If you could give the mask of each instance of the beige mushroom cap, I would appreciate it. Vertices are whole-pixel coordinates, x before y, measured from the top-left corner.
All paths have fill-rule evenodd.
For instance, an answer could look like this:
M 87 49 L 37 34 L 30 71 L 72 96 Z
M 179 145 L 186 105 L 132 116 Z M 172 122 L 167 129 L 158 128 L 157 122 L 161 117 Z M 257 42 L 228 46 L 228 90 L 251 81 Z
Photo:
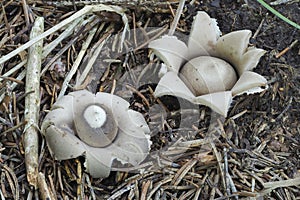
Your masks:
M 95 95 L 85 90 L 70 93 L 70 94 L 61 98 L 53 105 L 53 109 L 45 118 L 42 124 L 42 132 L 45 136 L 49 149 L 53 156 L 58 160 L 64 160 L 84 155 L 86 160 L 85 164 L 86 170 L 95 178 L 108 176 L 110 171 L 113 160 L 117 159 L 123 163 L 129 163 L 133 165 L 137 165 L 143 161 L 149 152 L 151 143 L 149 133 L 150 131 L 143 117 L 140 113 L 129 109 L 129 103 L 120 97 L 106 93 L 98 93 Z M 109 120 L 115 121 L 115 124 L 109 124 L 109 126 L 113 125 L 117 125 L 117 133 L 112 139 L 106 136 L 110 143 L 98 147 L 97 143 L 91 145 L 90 143 L 82 140 L 87 138 L 95 141 L 99 141 L 98 136 L 103 139 L 106 134 L 106 130 L 111 130 L 115 131 L 115 128 L 104 128 L 102 132 L 98 132 L 91 129 L 79 128 L 77 127 L 90 125 L 96 127 L 105 124 Z M 84 120 L 91 120 L 85 123 Z M 77 133 L 82 130 L 84 133 Z M 106 117 L 102 116 L 107 113 Z M 89 119 L 90 116 L 92 120 Z

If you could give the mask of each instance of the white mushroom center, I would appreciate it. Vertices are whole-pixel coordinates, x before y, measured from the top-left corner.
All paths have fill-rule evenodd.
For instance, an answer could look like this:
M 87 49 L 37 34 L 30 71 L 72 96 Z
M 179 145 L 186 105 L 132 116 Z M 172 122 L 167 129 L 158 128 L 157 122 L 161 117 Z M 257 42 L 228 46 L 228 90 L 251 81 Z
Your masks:
M 180 76 L 185 83 L 197 96 L 211 93 L 224 91 L 229 90 L 233 87 L 237 80 L 237 76 L 235 70 L 230 64 L 223 60 L 215 57 L 207 56 L 201 56 L 190 60 L 190 61 L 183 66 L 180 72 Z
M 99 106 L 97 105 L 90 105 L 90 106 L 86 108 L 83 115 L 84 115 L 84 118 L 89 125 L 93 128 L 99 128 L 103 126 L 106 121 L 107 116 L 105 110 Z

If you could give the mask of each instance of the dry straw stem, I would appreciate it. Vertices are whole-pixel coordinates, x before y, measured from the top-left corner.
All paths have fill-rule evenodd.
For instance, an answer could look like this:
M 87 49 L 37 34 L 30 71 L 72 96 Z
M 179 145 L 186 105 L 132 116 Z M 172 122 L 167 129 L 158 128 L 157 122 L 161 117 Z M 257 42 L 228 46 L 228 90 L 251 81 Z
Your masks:
M 88 75 L 88 74 L 92 68 L 102 49 L 102 48 L 110 36 L 113 30 L 112 26 L 108 28 L 110 30 L 102 37 L 101 37 L 99 41 L 94 45 L 95 49 L 95 50 L 92 55 L 82 73 L 82 74 L 78 80 L 76 81 L 75 88 L 77 88 L 84 83 L 84 79 L 85 81 Z
M 181 15 L 182 14 L 185 3 L 185 0 L 180 0 L 180 2 L 175 16 L 170 28 L 168 35 L 171 36 L 173 35 L 175 31 Z
M 24 144 L 25 148 L 25 163 L 27 171 L 27 178 L 29 183 L 35 187 L 37 186 L 38 166 L 38 131 L 36 127 L 38 123 L 40 107 L 40 94 L 39 90 L 40 86 L 40 74 L 42 59 L 42 51 L 43 41 L 41 40 L 29 48 L 29 54 L 27 66 L 26 80 L 25 91 L 28 94 L 25 99 L 25 119 L 28 123 L 25 128 Z M 43 33 L 44 29 L 44 20 L 42 17 L 38 17 L 35 22 L 30 35 L 30 39 L 35 38 Z
M 73 23 L 67 24 L 65 25 L 67 26 L 66 28 L 55 40 L 50 43 L 46 45 L 45 46 L 43 50 L 43 58 L 47 57 L 54 48 L 61 43 L 62 40 L 68 37 L 73 33 L 75 28 L 77 27 L 78 29 L 78 25 L 84 25 L 83 18 L 83 16 L 80 17 L 72 22 Z
M 73 23 L 68 24 L 69 26 L 65 29 L 63 33 L 62 33 L 53 41 L 45 46 L 44 46 L 42 54 L 42 57 L 43 59 L 47 57 L 50 52 L 59 44 L 61 43 L 61 41 L 71 35 L 73 31 L 78 24 L 82 19 L 83 18 L 80 18 L 76 20 L 75 19 Z M 25 59 L 25 60 L 21 62 L 10 70 L 6 72 L 3 76 L 9 76 L 11 75 L 21 68 L 27 63 L 27 59 Z
M 69 85 L 69 83 L 75 73 L 76 73 L 79 66 L 93 38 L 98 28 L 97 26 L 90 31 L 88 36 L 85 42 L 84 42 L 80 51 L 71 69 L 64 80 L 61 90 L 58 96 L 58 98 L 63 97 Z
M 43 200 L 54 200 L 55 198 L 54 199 L 53 195 L 49 189 L 47 184 L 46 181 L 45 176 L 44 174 L 40 172 L 38 175 L 38 183 L 39 191 Z
M 71 35 L 73 31 L 78 24 L 82 19 L 83 18 L 79 18 L 79 19 L 73 21 L 73 23 L 69 24 L 69 26 L 65 29 L 63 33 L 62 33 L 53 41 L 44 47 L 42 53 L 42 59 L 46 58 L 51 51 L 64 39 Z M 25 59 L 25 60 L 21 62 L 3 75 L 3 76 L 7 77 L 11 75 L 17 71 L 21 68 L 27 63 L 27 59 Z M 20 73 L 16 79 L 19 80 L 23 80 L 26 74 L 26 69 Z M 15 81 L 13 84 L 12 82 L 11 88 L 12 90 L 18 85 Z M 0 101 L 1 103 L 5 96 L 5 95 L 4 93 L 0 95 Z M 0 79 L 1 81 L 1 77 Z
M 37 42 L 51 34 L 59 30 L 63 27 L 77 19 L 80 18 L 85 15 L 92 12 L 98 12 L 102 11 L 115 12 L 121 15 L 125 27 L 122 36 L 122 42 L 124 39 L 126 31 L 128 28 L 128 20 L 125 14 L 121 8 L 117 6 L 111 6 L 100 4 L 98 5 L 92 5 L 86 6 L 68 18 L 64 20 L 60 23 L 51 28 L 37 36 L 23 45 L 6 55 L 0 58 L 0 64 L 1 64 L 25 50 L 30 47 Z
M 260 193 L 262 195 L 268 194 L 269 193 L 277 188 L 285 187 L 298 186 L 299 188 L 300 184 L 300 177 L 297 177 L 297 178 L 286 180 L 271 182 L 263 183 L 263 185 L 265 189 L 265 190 Z
M 2 172 L 1 177 L 2 179 L 2 174 L 6 176 L 7 179 L 9 184 L 8 184 L 11 189 L 14 199 L 19 199 L 20 197 L 20 192 L 19 187 L 18 180 L 14 172 L 11 168 L 4 164 L 3 165 L 0 161 L 0 167 Z M 5 199 L 5 198 L 2 192 L 2 189 L 0 189 L 0 195 L 1 199 Z M 1 183 L 2 185 L 2 180 Z

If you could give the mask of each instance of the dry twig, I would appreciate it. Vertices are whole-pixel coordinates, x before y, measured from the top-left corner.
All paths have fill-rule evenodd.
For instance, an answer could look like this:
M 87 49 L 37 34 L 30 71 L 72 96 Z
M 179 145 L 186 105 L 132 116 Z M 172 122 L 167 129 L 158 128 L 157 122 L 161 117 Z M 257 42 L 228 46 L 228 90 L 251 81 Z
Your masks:
M 43 41 L 41 40 L 29 48 L 29 54 L 27 68 L 26 78 L 25 93 L 31 93 L 27 95 L 25 99 L 25 119 L 28 123 L 25 128 L 24 144 L 25 148 L 25 160 L 27 172 L 27 176 L 28 182 L 36 188 L 37 186 L 38 164 L 38 130 L 36 129 L 38 122 L 39 118 L 40 104 L 40 75 L 42 55 L 42 49 Z M 44 30 L 44 20 L 42 17 L 38 17 L 35 22 L 30 35 L 30 38 L 34 38 L 41 34 Z
M 55 198 L 54 199 L 53 195 L 49 189 L 45 179 L 45 175 L 44 174 L 40 172 L 38 175 L 38 185 L 41 196 L 43 200 L 54 200 Z

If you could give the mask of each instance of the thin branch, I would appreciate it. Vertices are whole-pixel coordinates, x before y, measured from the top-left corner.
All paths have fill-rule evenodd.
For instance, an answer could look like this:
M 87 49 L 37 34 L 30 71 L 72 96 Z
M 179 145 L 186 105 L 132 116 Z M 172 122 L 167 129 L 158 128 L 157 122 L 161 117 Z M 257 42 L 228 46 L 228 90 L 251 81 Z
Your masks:
M 38 165 L 38 131 L 36 128 L 38 123 L 40 107 L 40 94 L 39 90 L 40 86 L 40 74 L 42 58 L 42 49 L 43 41 L 41 40 L 29 48 L 29 54 L 27 66 L 25 93 L 31 93 L 27 95 L 25 99 L 25 119 L 28 123 L 25 129 L 24 143 L 25 149 L 25 163 L 27 171 L 27 176 L 28 182 L 36 188 L 37 187 Z M 39 35 L 43 33 L 44 29 L 44 20 L 42 17 L 38 17 L 35 22 L 30 35 L 30 38 L 35 38 Z

